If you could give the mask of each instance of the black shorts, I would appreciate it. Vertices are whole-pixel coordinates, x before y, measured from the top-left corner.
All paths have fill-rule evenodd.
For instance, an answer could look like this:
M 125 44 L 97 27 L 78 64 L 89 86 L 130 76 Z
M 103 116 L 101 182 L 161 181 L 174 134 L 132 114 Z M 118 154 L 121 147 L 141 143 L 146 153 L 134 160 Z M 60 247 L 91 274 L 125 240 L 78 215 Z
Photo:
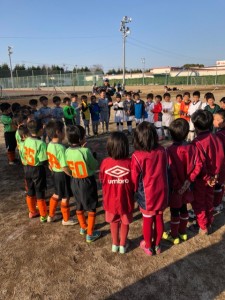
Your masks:
M 43 199 L 45 196 L 45 191 L 47 186 L 46 181 L 46 171 L 44 166 L 43 165 L 39 166 L 32 166 L 26 165 L 28 166 L 24 166 L 25 176 L 25 178 L 27 185 L 28 190 L 27 195 L 30 196 L 36 196 L 38 200 L 39 199 Z
M 94 176 L 89 176 L 91 177 L 81 178 L 82 179 L 74 178 L 72 176 L 71 183 L 71 188 L 75 199 L 77 204 L 77 210 L 80 210 L 91 211 L 96 209 L 98 202 L 97 184 Z
M 59 196 L 59 200 L 67 198 L 70 198 L 72 195 L 72 193 L 70 185 L 70 177 L 64 172 L 53 172 L 53 176 L 54 188 L 54 193 Z
M 17 144 L 15 136 L 15 132 L 14 131 L 12 132 L 6 132 L 4 133 L 5 143 L 6 147 L 8 151 L 15 151 L 15 150 L 17 146 Z

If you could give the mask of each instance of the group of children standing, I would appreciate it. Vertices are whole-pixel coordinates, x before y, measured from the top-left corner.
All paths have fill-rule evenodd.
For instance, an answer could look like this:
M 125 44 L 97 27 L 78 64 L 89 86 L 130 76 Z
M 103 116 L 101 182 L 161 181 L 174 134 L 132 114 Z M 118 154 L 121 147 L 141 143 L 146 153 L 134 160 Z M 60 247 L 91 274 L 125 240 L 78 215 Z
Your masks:
M 118 126 L 117 131 L 110 134 L 106 146 L 108 157 L 101 162 L 99 177 L 103 192 L 103 207 L 105 211 L 105 220 L 110 223 L 112 241 L 112 252 L 119 252 L 123 254 L 127 251 L 129 226 L 132 221 L 135 195 L 142 215 L 143 225 L 142 229 L 143 237 L 140 247 L 146 255 L 160 254 L 161 250 L 160 242 L 162 238 L 175 244 L 188 239 L 187 232 L 188 215 L 187 204 L 190 202 L 195 212 L 200 234 L 211 234 L 212 228 L 214 207 L 221 206 L 224 189 L 225 177 L 225 162 L 224 158 L 225 140 L 225 110 L 218 109 L 213 100 L 213 94 L 207 93 L 205 97 L 208 104 L 204 109 L 199 103 L 199 98 L 192 101 L 193 105 L 198 105 L 198 109 L 190 114 L 191 104 L 186 93 L 183 102 L 181 96 L 177 95 L 177 102 L 174 106 L 168 93 L 164 93 L 164 103 L 161 104 L 162 97 L 157 95 L 154 104 L 149 97 L 147 103 L 140 99 L 139 94 L 135 93 L 133 101 L 131 94 L 127 93 L 125 101 L 121 105 L 121 98 L 117 96 L 114 105 Z M 56 105 L 54 109 L 49 109 L 47 100 L 44 96 L 40 98 L 43 106 L 39 111 L 35 110 L 35 104 L 29 113 L 18 109 L 15 118 L 17 126 L 16 138 L 21 160 L 24 167 L 24 174 L 27 193 L 26 200 L 30 218 L 34 218 L 40 215 L 40 222 L 53 222 L 55 218 L 55 213 L 59 200 L 63 218 L 62 225 L 77 225 L 76 219 L 70 218 L 69 199 L 74 196 L 76 203 L 76 214 L 80 227 L 80 234 L 85 236 L 87 242 L 92 242 L 101 236 L 101 232 L 94 229 L 98 199 L 97 186 L 95 176 L 98 165 L 95 153 L 91 153 L 90 149 L 86 147 L 85 128 L 77 124 L 76 113 L 80 108 L 84 116 L 88 106 L 86 97 L 82 96 L 82 105 L 71 106 L 70 98 L 64 98 L 66 106 L 61 110 L 59 98 L 54 97 L 53 101 Z M 12 155 L 13 143 L 13 135 L 9 132 L 15 132 L 9 104 L 4 102 L 1 106 L 2 113 L 1 120 L 5 127 L 5 139 L 8 151 L 8 159 Z M 54 185 L 54 192 L 47 207 L 45 198 L 46 184 L 46 165 L 52 171 Z M 131 133 L 133 116 L 137 125 L 134 131 L 133 138 L 134 153 L 130 157 L 128 137 L 122 132 L 123 120 L 127 120 L 128 129 Z M 109 103 L 102 90 L 98 104 L 100 111 L 104 111 L 102 118 L 103 125 L 107 125 L 109 118 Z M 165 135 L 170 136 L 174 142 L 166 149 L 158 143 L 160 126 L 159 122 L 163 122 Z M 163 212 L 169 205 L 171 216 L 170 228 L 169 232 L 164 232 Z M 192 142 L 186 142 L 191 131 L 193 125 L 196 136 Z M 44 137 L 49 137 L 50 141 L 47 146 L 45 142 L 41 137 L 44 131 Z M 66 135 L 69 145 L 67 149 L 62 143 Z M 65 134 L 63 117 L 67 126 Z M 118 119 L 122 110 L 122 119 Z M 186 108 L 188 102 L 190 106 Z

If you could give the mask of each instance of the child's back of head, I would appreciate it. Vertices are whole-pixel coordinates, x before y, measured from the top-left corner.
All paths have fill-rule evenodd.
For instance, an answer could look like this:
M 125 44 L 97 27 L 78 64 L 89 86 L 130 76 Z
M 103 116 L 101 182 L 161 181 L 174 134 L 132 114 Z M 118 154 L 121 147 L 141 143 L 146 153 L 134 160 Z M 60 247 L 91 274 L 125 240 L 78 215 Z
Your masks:
M 129 144 L 127 136 L 122 132 L 112 132 L 107 141 L 107 151 L 109 156 L 116 160 L 119 159 L 124 159 L 129 157 Z
M 189 132 L 189 124 L 186 120 L 182 118 L 179 118 L 175 120 L 170 124 L 169 129 L 172 139 L 176 142 L 181 142 L 185 140 Z
M 62 121 L 58 120 L 50 120 L 46 126 L 45 128 L 46 130 L 47 135 L 51 138 L 49 139 L 57 138 L 60 136 L 58 135 L 63 133 L 64 125 Z
M 67 137 L 69 144 L 74 145 L 81 145 L 85 137 L 85 130 L 82 126 L 78 125 L 71 125 L 73 126 L 68 126 L 66 131 Z
M 194 125 L 195 129 L 202 131 L 211 130 L 213 123 L 213 115 L 211 112 L 204 110 L 199 109 L 192 115 L 191 119 Z
M 155 127 L 148 122 L 144 121 L 137 126 L 134 132 L 134 146 L 135 150 L 146 151 L 151 151 L 157 147 L 158 145 L 158 136 Z

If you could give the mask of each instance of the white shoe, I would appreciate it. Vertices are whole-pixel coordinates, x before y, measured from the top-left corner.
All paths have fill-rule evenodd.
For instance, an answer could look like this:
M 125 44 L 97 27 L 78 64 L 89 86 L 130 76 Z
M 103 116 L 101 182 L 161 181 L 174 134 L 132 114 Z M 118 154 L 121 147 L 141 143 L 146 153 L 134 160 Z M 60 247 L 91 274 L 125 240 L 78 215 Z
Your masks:
M 221 212 L 223 209 L 223 204 L 222 203 L 220 204 L 216 207 L 214 207 L 214 211 L 217 212 Z
M 188 212 L 189 218 L 194 219 L 196 218 L 196 216 L 194 212 L 194 210 L 189 210 Z
M 62 220 L 62 225 L 69 226 L 77 225 L 78 223 L 78 221 L 74 219 L 70 219 L 67 221 Z
M 56 220 L 56 216 L 50 217 L 49 215 L 47 218 L 47 222 L 50 223 L 55 221 Z

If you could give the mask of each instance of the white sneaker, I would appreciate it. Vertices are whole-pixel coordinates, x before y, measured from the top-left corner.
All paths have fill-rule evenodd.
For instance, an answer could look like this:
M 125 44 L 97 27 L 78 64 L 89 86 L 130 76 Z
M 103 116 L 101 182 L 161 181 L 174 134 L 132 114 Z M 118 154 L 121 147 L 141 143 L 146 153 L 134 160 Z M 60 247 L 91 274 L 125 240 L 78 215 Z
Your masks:
M 221 212 L 223 209 L 223 204 L 222 203 L 220 204 L 216 207 L 214 207 L 214 211 L 217 212 Z
M 55 221 L 56 220 L 56 216 L 50 217 L 49 215 L 47 218 L 47 222 L 50 223 Z
M 64 226 L 68 225 L 67 226 L 77 225 L 78 223 L 78 221 L 74 219 L 70 219 L 67 221 L 62 220 L 62 225 L 66 225 Z
M 188 212 L 189 218 L 194 219 L 196 218 L 196 216 L 194 212 L 194 210 L 189 210 Z

